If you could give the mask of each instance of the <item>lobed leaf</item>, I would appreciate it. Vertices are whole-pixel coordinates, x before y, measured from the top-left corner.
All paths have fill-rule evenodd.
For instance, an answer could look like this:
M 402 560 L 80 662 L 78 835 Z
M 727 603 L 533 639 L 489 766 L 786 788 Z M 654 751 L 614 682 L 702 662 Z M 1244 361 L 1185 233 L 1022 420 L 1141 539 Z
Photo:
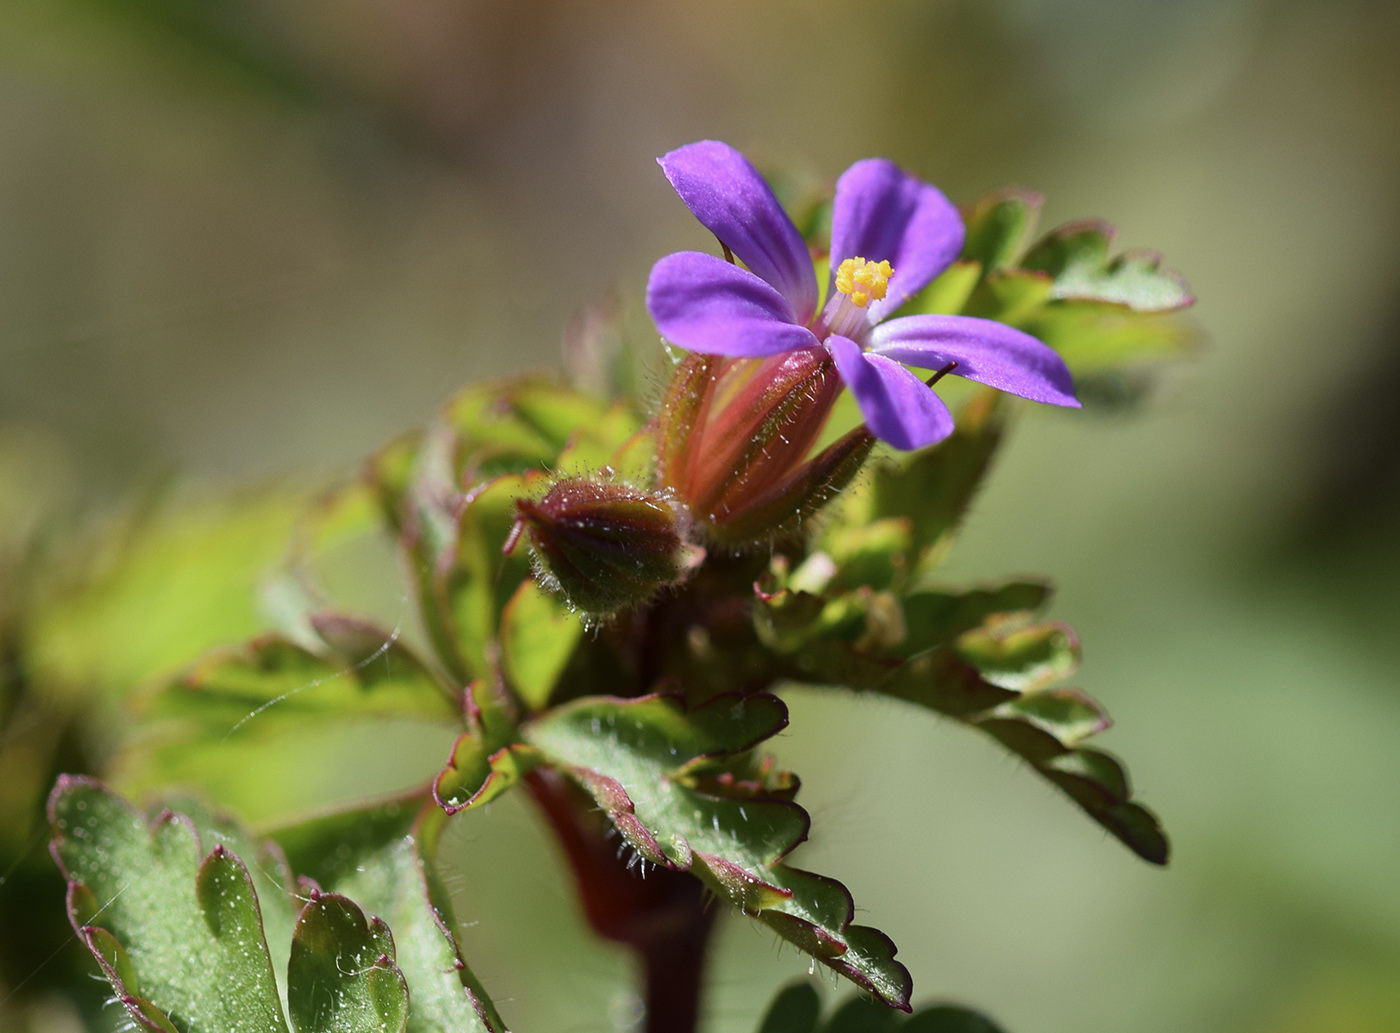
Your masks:
M 367 910 L 384 918 L 396 933 L 396 963 L 412 991 L 407 1033 L 504 1033 L 505 1026 L 489 998 L 467 966 L 457 940 L 457 926 L 447 891 L 433 861 L 447 817 L 419 795 L 336 812 L 272 830 L 271 835 L 285 850 L 291 864 L 319 885 L 355 899 Z
M 744 754 L 786 726 L 787 710 L 773 695 L 728 693 L 688 711 L 677 697 L 653 696 L 629 700 L 601 697 L 580 699 L 550 711 L 525 726 L 525 739 L 593 796 L 642 862 L 693 872 L 718 895 L 894 1007 L 907 1008 L 910 981 L 906 969 L 894 961 L 894 945 L 877 930 L 852 925 L 853 905 L 846 888 L 834 880 L 786 866 L 782 861 L 805 837 L 810 820 L 804 810 L 779 795 L 776 785 L 746 761 Z
M 1023 758 L 1138 855 L 1153 864 L 1166 864 L 1170 847 L 1155 815 L 1131 799 L 1131 787 L 1122 765 L 1108 753 L 1079 745 L 1111 724 L 1101 705 L 1077 689 L 1043 688 L 1024 693 L 992 684 L 975 668 L 945 649 L 934 649 L 910 658 L 878 691 L 922 705 L 984 731 Z
M 69 882 L 69 915 L 80 938 L 88 945 L 137 1027 L 186 1033 L 264 1033 L 286 1030 L 257 897 L 245 865 L 234 852 L 217 843 L 207 854 L 191 819 L 165 810 L 151 822 L 93 779 L 63 776 L 50 797 L 49 814 L 54 833 L 53 853 Z
M 324 611 L 309 618 L 321 641 L 318 653 L 275 633 L 208 655 L 181 678 L 165 686 L 149 700 L 143 716 L 150 722 L 178 719 L 197 728 L 196 736 L 225 738 L 234 733 L 259 736 L 281 732 L 298 722 L 392 716 L 415 717 L 449 721 L 460 718 L 460 704 L 395 633 L 362 619 Z
M 404 1033 L 407 1027 L 409 997 L 405 978 L 394 963 L 394 942 L 388 926 L 378 918 L 367 919 L 357 904 L 340 895 L 313 891 L 295 926 L 288 969 L 289 1013 L 294 1033 Z
M 1054 280 L 1053 296 L 1059 299 L 1076 299 L 1111 302 L 1142 312 L 1167 312 L 1189 307 L 1194 301 L 1184 281 L 1178 274 L 1160 270 L 1160 255 L 1147 251 L 1131 251 L 1110 259 L 1110 249 L 1117 232 L 1111 225 L 1098 221 L 1085 221 L 1065 225 L 1049 233 L 1032 247 L 1021 262 L 1023 269 L 1046 273 Z
M 822 595 L 780 587 L 775 591 L 759 590 L 754 605 L 755 630 L 764 645 L 789 659 L 788 677 L 817 684 L 837 684 L 861 691 L 874 691 L 913 702 L 985 732 L 1028 762 L 1141 857 L 1158 865 L 1166 862 L 1170 848 L 1154 815 L 1133 801 L 1123 766 L 1108 754 L 1081 746 L 1085 740 L 1111 725 L 1101 705 L 1078 689 L 1048 687 L 1077 669 L 1080 648 L 1072 630 L 1061 623 L 1029 623 L 1028 614 L 1044 603 L 1049 589 L 1033 583 L 1011 583 L 996 589 L 956 593 L 918 589 L 901 597 L 865 589 Z

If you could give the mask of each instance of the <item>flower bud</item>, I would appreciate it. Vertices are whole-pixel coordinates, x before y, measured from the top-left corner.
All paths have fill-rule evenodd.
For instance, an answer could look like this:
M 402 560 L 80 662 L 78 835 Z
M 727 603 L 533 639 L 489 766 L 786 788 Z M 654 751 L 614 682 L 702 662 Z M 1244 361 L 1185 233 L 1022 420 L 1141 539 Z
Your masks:
M 874 443 L 863 427 L 809 461 L 807 456 L 821 432 L 843 384 L 829 355 L 821 349 L 801 349 L 762 359 L 736 359 L 691 353 L 677 368 L 664 397 L 658 424 L 658 464 L 661 483 L 689 508 L 692 519 L 714 543 L 740 547 L 790 533 L 855 475 Z
M 505 546 L 509 552 L 522 530 L 527 535 L 537 565 L 536 574 L 544 586 L 562 592 L 573 608 L 601 617 L 648 600 L 659 588 L 677 581 L 694 565 L 696 550 L 683 541 L 675 510 L 663 494 L 639 490 L 623 484 L 582 478 L 567 478 L 556 482 L 540 500 L 516 499 L 517 524 Z

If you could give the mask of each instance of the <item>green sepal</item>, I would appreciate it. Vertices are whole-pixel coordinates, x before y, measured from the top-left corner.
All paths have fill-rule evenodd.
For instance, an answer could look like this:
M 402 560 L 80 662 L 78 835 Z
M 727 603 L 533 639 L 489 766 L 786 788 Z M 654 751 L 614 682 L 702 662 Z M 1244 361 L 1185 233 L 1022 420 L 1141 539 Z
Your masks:
M 851 924 L 854 908 L 848 891 L 837 881 L 789 867 L 781 862 L 805 838 L 810 818 L 777 787 L 785 782 L 748 760 L 749 751 L 787 725 L 786 707 L 771 695 L 726 693 L 688 711 L 680 698 L 661 695 L 630 699 L 591 697 L 557 707 L 523 726 L 526 739 L 595 798 L 641 861 L 694 873 L 721 898 L 777 931 L 779 935 L 896 1007 L 907 1008 L 911 984 L 907 971 L 894 960 L 894 945 L 878 931 Z
M 387 926 L 378 917 L 368 919 L 355 903 L 342 895 L 313 891 L 294 929 L 288 972 L 289 1013 L 294 1033 L 404 1033 L 408 1025 L 409 997 L 404 975 L 394 963 L 394 942 Z

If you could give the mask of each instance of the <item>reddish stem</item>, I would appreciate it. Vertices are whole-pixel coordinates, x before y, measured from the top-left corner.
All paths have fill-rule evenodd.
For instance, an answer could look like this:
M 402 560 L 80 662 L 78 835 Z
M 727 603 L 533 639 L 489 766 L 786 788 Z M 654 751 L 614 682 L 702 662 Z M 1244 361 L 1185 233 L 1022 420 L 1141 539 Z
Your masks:
M 545 767 L 526 775 L 526 785 L 554 831 L 568 859 L 582 906 L 590 925 L 600 936 L 632 948 L 638 956 L 645 985 L 646 1033 L 696 1033 L 705 953 L 715 913 L 707 907 L 701 882 L 689 874 L 650 866 L 644 879 L 638 863 L 629 868 L 625 854 L 619 855 L 617 839 L 607 839 L 611 826 L 589 797 L 558 773 Z

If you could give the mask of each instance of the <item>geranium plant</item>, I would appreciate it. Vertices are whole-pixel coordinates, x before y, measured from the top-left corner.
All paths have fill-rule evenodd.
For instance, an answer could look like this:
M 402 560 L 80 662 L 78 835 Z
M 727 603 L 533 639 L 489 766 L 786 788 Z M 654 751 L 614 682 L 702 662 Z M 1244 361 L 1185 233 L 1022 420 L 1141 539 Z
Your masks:
M 140 703 L 137 747 L 158 760 L 245 736 L 253 750 L 288 750 L 307 723 L 402 716 L 439 721 L 459 731 L 438 777 L 416 791 L 253 832 L 213 803 L 174 789 L 139 808 L 91 777 L 64 776 L 49 799 L 54 855 L 69 881 L 68 915 L 136 1027 L 167 1032 L 506 1031 L 507 1018 L 472 974 L 436 852 L 444 828 L 506 792 L 526 793 L 557 842 L 592 930 L 635 951 L 648 1031 L 689 1033 L 698 1027 L 711 926 L 732 914 L 761 924 L 863 992 L 823 1022 L 816 993 L 804 983 L 780 993 L 762 1026 L 768 1033 L 890 1029 L 914 1001 L 914 982 L 887 935 L 855 921 L 852 897 L 836 878 L 800 867 L 810 819 L 770 740 L 789 723 L 782 689 L 797 682 L 892 697 L 992 736 L 1147 863 L 1165 864 L 1169 846 L 1154 814 L 1134 800 L 1123 765 L 1086 742 L 1109 725 L 1101 705 L 1062 682 L 1075 671 L 1080 648 L 1070 627 L 1041 617 L 1050 589 L 1036 580 L 966 588 L 943 584 L 937 571 L 1015 413 L 1013 395 L 1066 408 L 1142 386 L 1144 363 L 1180 347 L 1187 332 L 1172 314 L 1192 298 L 1150 253 L 1111 254 L 1112 229 L 1100 223 L 1070 224 L 1031 243 L 1039 197 L 1005 190 L 958 210 L 936 189 L 883 160 L 859 161 L 794 221 L 750 163 L 727 145 L 704 141 L 665 155 L 660 165 L 681 198 L 717 239 L 719 254 L 678 253 L 656 263 L 646 305 L 673 359 L 659 402 L 580 391 L 551 377 L 527 377 L 458 393 L 427 428 L 393 440 L 309 515 L 280 583 L 280 628 L 206 656 Z M 316 583 L 317 555 L 330 536 L 383 533 L 396 540 L 422 629 L 417 641 L 336 606 Z M 922 1010 L 905 1030 L 992 1029 L 978 1013 L 946 1006 Z M 592 384 L 605 383 L 609 356 L 593 349 L 569 358 Z M 968 381 L 943 399 L 947 373 Z

